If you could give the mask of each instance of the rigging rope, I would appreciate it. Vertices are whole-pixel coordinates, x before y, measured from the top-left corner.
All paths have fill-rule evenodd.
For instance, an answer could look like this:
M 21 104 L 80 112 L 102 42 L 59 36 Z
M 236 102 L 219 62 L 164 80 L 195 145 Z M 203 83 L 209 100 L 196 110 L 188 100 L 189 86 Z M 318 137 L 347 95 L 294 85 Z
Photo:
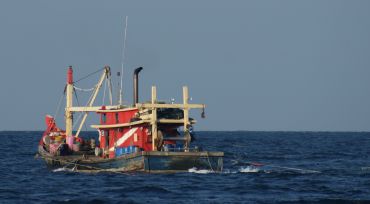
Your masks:
M 77 103 L 77 105 L 80 106 L 79 100 L 77 94 L 77 93 L 74 89 L 74 93 Z M 87 127 L 85 123 L 84 126 L 86 131 L 87 131 Z M 81 118 L 82 113 L 81 111 L 79 118 L 80 116 Z M 74 88 L 75 90 L 75 87 Z
M 106 91 L 107 84 L 107 80 L 105 80 L 104 83 L 104 89 L 103 94 L 102 105 L 106 104 L 105 103 Z
M 73 130 L 75 127 L 78 123 L 78 122 L 81 118 L 83 114 L 84 113 L 82 112 L 81 113 L 78 118 L 74 123 L 73 126 Z M 92 93 L 86 105 L 85 106 L 86 108 L 92 99 L 93 95 Z M 85 113 L 89 113 L 87 112 L 83 112 Z
M 56 111 L 54 115 L 54 117 L 55 121 L 57 117 L 60 110 L 61 105 L 63 98 L 64 100 L 65 92 L 63 92 L 59 100 Z
M 85 79 L 101 71 L 102 70 L 106 69 L 104 68 L 102 68 L 98 70 L 87 75 L 86 76 L 79 79 L 73 82 L 76 83 Z
M 212 165 L 210 161 L 208 151 L 206 153 L 208 162 L 211 169 L 211 172 L 214 172 Z

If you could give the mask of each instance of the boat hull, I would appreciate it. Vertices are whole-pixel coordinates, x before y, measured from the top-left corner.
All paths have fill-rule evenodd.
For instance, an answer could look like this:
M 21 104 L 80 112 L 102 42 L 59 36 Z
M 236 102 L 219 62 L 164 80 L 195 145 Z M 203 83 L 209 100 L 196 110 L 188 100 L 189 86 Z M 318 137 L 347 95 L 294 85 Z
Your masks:
M 45 160 L 49 168 L 59 168 L 63 167 L 72 169 L 81 172 L 130 172 L 135 171 L 153 173 L 167 173 L 186 172 L 193 168 L 217 172 L 221 172 L 223 168 L 223 152 L 208 152 L 204 151 L 200 152 L 163 152 L 159 151 L 145 152 L 138 152 L 117 157 L 110 159 L 106 159 L 90 155 L 53 156 L 40 147 L 39 152 L 40 156 Z

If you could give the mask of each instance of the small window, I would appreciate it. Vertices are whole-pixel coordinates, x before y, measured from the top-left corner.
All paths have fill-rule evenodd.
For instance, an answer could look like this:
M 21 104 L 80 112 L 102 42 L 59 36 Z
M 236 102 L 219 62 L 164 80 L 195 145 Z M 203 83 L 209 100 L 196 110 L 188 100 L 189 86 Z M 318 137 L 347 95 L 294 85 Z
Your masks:
M 106 123 L 106 113 L 105 113 L 103 114 L 102 115 L 102 123 Z
M 116 114 L 115 112 L 116 123 L 119 123 L 119 116 L 118 111 Z

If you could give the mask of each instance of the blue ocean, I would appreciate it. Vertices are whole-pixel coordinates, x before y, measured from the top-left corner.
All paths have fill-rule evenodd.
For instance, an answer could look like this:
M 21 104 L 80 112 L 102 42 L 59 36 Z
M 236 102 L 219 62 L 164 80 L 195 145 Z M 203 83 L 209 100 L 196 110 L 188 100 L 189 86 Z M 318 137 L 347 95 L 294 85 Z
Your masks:
M 253 132 L 246 131 L 235 132 L 197 132 L 195 144 L 207 150 L 225 151 L 224 173 L 213 173 L 208 171 L 191 169 L 187 173 L 167 174 L 123 173 L 101 173 L 97 174 L 77 173 L 62 168 L 54 170 L 48 169 L 42 159 L 35 158 L 38 143 L 42 132 L 0 132 L 0 164 L 0 203 L 370 203 L 370 133 L 352 132 Z M 93 136 L 96 132 L 87 132 L 83 134 Z

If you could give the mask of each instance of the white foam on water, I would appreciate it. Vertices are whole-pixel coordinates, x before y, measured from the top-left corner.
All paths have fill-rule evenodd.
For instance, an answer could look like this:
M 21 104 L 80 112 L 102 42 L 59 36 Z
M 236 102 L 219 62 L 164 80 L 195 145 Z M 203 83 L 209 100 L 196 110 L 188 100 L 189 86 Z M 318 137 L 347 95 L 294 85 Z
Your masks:
M 241 167 L 239 170 L 240 173 L 256 173 L 260 171 L 260 169 L 256 167 L 252 166 L 248 166 L 246 167 Z
M 74 171 L 70 169 L 65 167 L 60 167 L 62 168 L 58 168 L 51 171 L 55 172 L 70 172 Z
M 213 171 L 204 169 L 199 169 L 199 170 L 195 167 L 192 168 L 187 171 L 190 173 L 205 174 L 213 173 Z
M 249 166 L 245 167 L 241 167 L 240 169 L 236 170 L 224 169 L 222 172 L 222 174 L 228 174 L 245 173 L 255 173 L 260 172 L 260 169 L 257 167 L 252 166 Z M 202 169 L 198 169 L 195 167 L 192 168 L 188 170 L 189 173 L 204 174 L 215 173 L 211 170 Z
M 228 169 L 224 169 L 222 172 L 222 174 L 235 174 L 240 172 L 237 171 L 232 171 Z

